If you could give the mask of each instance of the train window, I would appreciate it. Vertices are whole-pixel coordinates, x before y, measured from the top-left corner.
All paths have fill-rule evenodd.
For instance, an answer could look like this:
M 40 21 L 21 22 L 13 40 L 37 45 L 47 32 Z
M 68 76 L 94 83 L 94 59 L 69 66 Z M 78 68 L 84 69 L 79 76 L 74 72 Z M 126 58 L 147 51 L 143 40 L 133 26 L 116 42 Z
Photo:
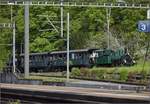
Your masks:
M 55 60 L 55 56 L 54 55 L 52 56 L 53 60 Z
M 54 58 L 55 61 L 57 59 L 57 55 L 54 55 L 53 59 Z
M 29 59 L 30 64 L 32 61 L 32 59 Z
M 78 55 L 76 54 L 74 54 L 74 59 L 77 59 Z
M 95 53 L 95 57 L 99 57 L 99 54 L 97 53 Z
M 82 56 L 82 54 L 80 52 L 78 55 L 78 58 L 81 58 Z
M 82 53 L 82 57 L 85 58 L 86 54 L 87 53 Z
M 74 53 L 72 53 L 72 57 L 70 58 L 75 59 L 75 57 Z
M 66 57 L 65 53 L 64 55 L 63 53 L 63 59 L 67 58 Z
M 66 53 L 65 55 L 64 53 L 64 59 L 68 58 L 67 57 Z
M 53 60 L 53 55 L 50 55 L 52 56 L 48 56 L 51 57 Z
M 36 55 L 35 57 L 34 55 L 34 60 L 37 61 Z
M 21 60 L 22 64 L 24 61 L 24 59 L 22 57 Z
M 42 56 L 42 57 L 43 62 L 46 58 L 45 56 Z
M 82 54 L 82 53 L 80 53 L 79 55 L 81 58 Z
M 39 57 L 37 55 L 36 57 L 36 61 L 38 62 L 39 61 Z
M 40 59 L 40 61 L 43 60 L 43 56 L 41 54 Z
M 39 62 L 41 60 L 41 56 L 39 56 Z
M 32 56 L 32 60 L 34 60 L 34 56 Z
M 37 56 L 37 60 L 40 61 L 40 56 Z
M 76 57 L 78 60 L 80 57 L 79 52 Z
M 62 58 L 62 54 L 61 55 L 60 53 L 59 58 Z
M 51 55 L 49 58 L 50 62 L 52 59 Z

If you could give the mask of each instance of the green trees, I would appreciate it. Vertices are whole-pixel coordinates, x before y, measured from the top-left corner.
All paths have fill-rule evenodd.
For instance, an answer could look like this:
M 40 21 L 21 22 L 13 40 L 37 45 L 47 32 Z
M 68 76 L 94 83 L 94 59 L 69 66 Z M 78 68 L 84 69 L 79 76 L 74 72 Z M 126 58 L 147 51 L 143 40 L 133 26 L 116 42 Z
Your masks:
M 69 12 L 70 14 L 70 48 L 72 49 L 91 48 L 106 48 L 108 39 L 107 28 L 106 9 L 104 8 L 85 8 L 81 7 L 79 8 L 75 7 L 73 8 L 69 8 L 65 7 L 64 10 L 64 36 L 62 39 L 60 36 L 60 8 L 58 7 L 40 6 L 31 6 L 30 9 L 30 52 L 42 52 L 56 50 L 65 50 L 66 48 L 66 13 Z M 136 54 L 138 49 L 138 51 L 142 51 L 145 47 L 145 41 L 146 37 L 144 33 L 139 33 L 136 28 L 137 28 L 137 21 L 146 19 L 146 10 L 144 9 L 128 9 L 114 8 L 116 9 L 111 9 L 110 28 L 110 32 L 111 32 L 110 36 L 111 48 L 123 47 L 127 47 L 131 53 Z M 13 13 L 14 19 L 16 22 L 17 44 L 23 43 L 24 27 L 24 8 L 20 6 L 16 6 L 18 7 L 13 7 Z M 4 12 L 6 11 L 10 11 L 10 6 L 0 6 L 1 11 L 0 12 L 0 22 L 10 22 L 10 12 Z M 1 43 L 11 42 L 11 38 L 6 34 L 11 34 L 11 31 L 1 30 L 0 39 Z M 132 2 L 137 3 L 143 2 L 147 4 L 150 1 L 123 0 L 128 3 Z M 117 0 L 96 0 L 94 1 L 103 2 L 116 2 Z M 49 21 L 51 21 L 55 27 L 56 28 L 53 27 Z

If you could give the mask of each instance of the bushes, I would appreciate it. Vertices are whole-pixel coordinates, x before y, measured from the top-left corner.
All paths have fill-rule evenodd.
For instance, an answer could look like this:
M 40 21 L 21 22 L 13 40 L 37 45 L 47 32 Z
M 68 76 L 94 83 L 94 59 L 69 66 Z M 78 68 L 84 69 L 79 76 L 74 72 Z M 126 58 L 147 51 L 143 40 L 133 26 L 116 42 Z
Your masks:
M 92 70 L 91 71 L 91 77 L 94 79 L 104 79 L 106 75 L 106 70 L 102 69 L 100 70 L 94 69 Z
M 99 70 L 97 69 L 93 69 L 83 68 L 79 69 L 76 68 L 72 69 L 71 75 L 72 77 L 81 78 L 95 79 L 104 79 L 106 76 L 106 72 L 108 72 L 104 69 Z
M 138 80 L 134 78 L 134 76 L 137 76 L 142 75 L 142 78 L 141 79 L 137 79 L 140 80 L 145 80 L 147 74 L 145 70 L 141 73 L 141 71 L 133 70 L 131 69 L 129 70 L 125 68 L 123 69 L 124 68 L 119 69 L 118 67 L 118 69 L 112 68 L 94 68 L 90 69 L 86 68 L 82 68 L 78 69 L 79 68 L 74 68 L 73 70 L 72 68 L 71 76 L 75 78 L 91 79 L 96 80 L 106 80 L 110 81 L 108 80 L 113 81 L 129 81 L 133 82 L 137 81 Z
M 85 68 L 77 69 L 79 68 L 73 68 L 71 74 L 72 77 L 81 78 L 89 78 L 91 74 L 90 75 L 90 70 Z
M 80 77 L 81 75 L 81 73 L 79 69 L 77 68 L 73 68 L 71 72 L 71 76 L 74 77 Z
M 128 78 L 128 71 L 126 70 L 121 70 L 119 74 L 120 74 L 120 80 L 122 81 L 126 81 Z
M 86 68 L 81 68 L 80 71 L 81 78 L 90 78 L 91 74 L 90 70 Z

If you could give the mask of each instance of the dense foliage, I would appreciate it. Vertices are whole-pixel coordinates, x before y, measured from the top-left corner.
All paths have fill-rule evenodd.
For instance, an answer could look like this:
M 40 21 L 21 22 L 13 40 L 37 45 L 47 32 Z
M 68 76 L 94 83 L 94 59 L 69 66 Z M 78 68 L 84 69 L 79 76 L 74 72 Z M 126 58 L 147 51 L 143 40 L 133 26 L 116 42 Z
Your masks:
M 30 9 L 30 52 L 42 52 L 56 50 L 66 50 L 66 15 L 68 11 L 70 14 L 70 49 L 93 48 L 107 48 L 107 38 L 108 36 L 107 31 L 107 27 L 106 8 L 85 8 L 81 7 L 79 8 L 75 7 L 71 8 L 64 8 L 64 38 L 60 37 L 60 7 L 36 6 L 31 6 Z M 127 47 L 133 56 L 142 56 L 145 52 L 146 45 L 148 40 L 148 36 L 143 33 L 137 32 L 137 21 L 146 19 L 146 9 L 125 9 L 117 8 L 115 9 L 111 9 L 110 28 L 110 47 L 113 49 L 120 47 Z M 16 45 L 20 47 L 23 43 L 24 27 L 24 8 L 21 6 L 13 6 L 13 19 L 16 23 L 16 35 L 17 41 Z M 11 6 L 0 6 L 0 24 L 5 22 L 9 24 L 11 15 L 10 16 L 10 11 Z M 7 44 L 12 42 L 12 30 L 8 29 L 0 29 L 0 44 Z M 6 58 L 7 54 L 11 52 L 10 46 L 0 45 L 0 58 Z M 142 3 L 146 4 L 150 3 L 150 0 L 124 0 L 124 2 L 129 3 Z M 116 2 L 121 0 L 92 0 L 92 2 Z M 84 1 L 91 2 L 91 0 L 79 0 L 76 2 Z M 50 24 L 52 23 L 55 27 L 55 28 Z
M 109 80 L 124 81 L 128 81 L 143 83 L 148 83 L 149 79 L 148 78 L 150 71 L 149 67 L 149 63 L 147 62 L 145 66 L 145 68 L 143 71 L 143 66 L 142 66 L 140 61 L 139 60 L 138 64 L 131 67 L 117 67 L 113 68 L 115 67 L 108 68 L 104 67 L 98 68 L 99 67 L 94 67 L 90 69 L 86 68 L 73 68 L 71 74 L 72 77 L 77 78 L 89 79 L 104 80 Z M 137 81 L 135 77 L 138 77 L 139 75 L 139 79 Z

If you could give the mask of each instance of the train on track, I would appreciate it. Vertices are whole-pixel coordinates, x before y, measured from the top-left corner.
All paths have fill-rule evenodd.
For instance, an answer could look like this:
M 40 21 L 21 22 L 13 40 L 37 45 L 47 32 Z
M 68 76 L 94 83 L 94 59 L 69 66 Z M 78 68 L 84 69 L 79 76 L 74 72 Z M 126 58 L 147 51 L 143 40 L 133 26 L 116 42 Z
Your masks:
M 128 52 L 124 49 L 119 49 L 115 50 L 107 49 L 99 50 L 101 49 L 82 49 L 78 50 L 70 50 L 69 52 L 69 56 L 70 62 L 69 60 L 70 69 L 74 68 L 72 67 L 77 67 L 81 68 L 82 67 L 105 66 L 123 66 L 121 65 L 127 66 L 131 66 L 135 63 L 133 59 Z M 65 51 L 51 51 L 53 52 L 35 53 L 31 53 L 29 57 L 30 60 L 29 61 L 30 71 L 36 72 L 43 71 L 54 71 L 58 70 L 61 71 L 66 70 L 67 58 L 67 52 Z M 18 62 L 17 60 L 18 69 L 21 69 L 23 72 L 24 66 L 24 54 L 21 54 L 19 57 Z

